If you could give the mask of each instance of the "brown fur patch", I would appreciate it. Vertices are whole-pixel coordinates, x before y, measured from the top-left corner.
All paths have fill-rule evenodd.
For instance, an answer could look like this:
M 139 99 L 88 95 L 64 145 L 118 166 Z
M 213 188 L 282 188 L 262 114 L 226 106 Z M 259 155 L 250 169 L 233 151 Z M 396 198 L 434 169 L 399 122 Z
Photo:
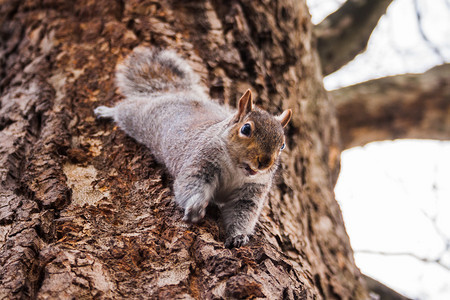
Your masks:
M 256 108 L 245 116 L 242 121 L 235 124 L 231 130 L 229 137 L 229 150 L 232 157 L 240 163 L 245 162 L 253 164 L 251 167 L 257 168 L 259 164 L 258 159 L 265 160 L 264 158 L 270 157 L 270 163 L 261 169 L 266 169 L 272 167 L 275 162 L 278 158 L 282 144 L 284 143 L 284 132 L 280 123 L 275 117 L 260 109 Z M 252 123 L 252 132 L 250 137 L 242 137 L 239 133 L 241 128 L 244 124 L 250 122 Z

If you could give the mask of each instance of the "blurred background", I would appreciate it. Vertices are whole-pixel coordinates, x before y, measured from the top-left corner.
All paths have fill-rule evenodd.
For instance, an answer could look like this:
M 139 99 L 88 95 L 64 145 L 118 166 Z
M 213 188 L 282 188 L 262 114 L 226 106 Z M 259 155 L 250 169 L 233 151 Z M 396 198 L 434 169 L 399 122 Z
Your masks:
M 336 197 L 342 209 L 346 226 L 355 254 L 356 262 L 362 272 L 408 297 L 415 299 L 450 299 L 450 142 L 435 140 L 402 140 L 374 142 L 361 147 L 351 147 L 342 153 L 341 172 L 335 189 Z M 326 89 L 331 91 L 373 79 L 407 73 L 423 73 L 436 66 L 448 63 L 450 59 L 450 0 L 392 0 L 386 11 L 380 19 L 369 39 L 367 49 L 337 71 L 332 71 L 324 80 Z M 340 8 L 347 1 L 341 0 L 307 0 L 314 24 L 320 24 L 326 17 Z M 449 78 L 450 74 L 445 71 L 442 76 Z M 357 5 L 364 2 L 349 0 Z M 444 101 L 450 101 L 447 94 Z

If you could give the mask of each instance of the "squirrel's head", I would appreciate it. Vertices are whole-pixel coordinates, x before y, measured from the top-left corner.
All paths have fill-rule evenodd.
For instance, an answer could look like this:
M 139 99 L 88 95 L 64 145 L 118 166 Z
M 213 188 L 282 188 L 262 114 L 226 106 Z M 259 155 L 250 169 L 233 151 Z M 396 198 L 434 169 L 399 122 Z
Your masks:
M 271 169 L 276 163 L 281 152 L 285 147 L 285 138 L 283 129 L 288 123 L 291 117 L 292 112 L 290 109 L 286 110 L 279 116 L 272 116 L 267 112 L 253 106 L 252 93 L 248 90 L 240 99 L 238 103 L 237 112 L 232 120 L 228 146 L 229 152 L 232 158 L 240 168 L 242 168 L 246 175 L 254 175 Z

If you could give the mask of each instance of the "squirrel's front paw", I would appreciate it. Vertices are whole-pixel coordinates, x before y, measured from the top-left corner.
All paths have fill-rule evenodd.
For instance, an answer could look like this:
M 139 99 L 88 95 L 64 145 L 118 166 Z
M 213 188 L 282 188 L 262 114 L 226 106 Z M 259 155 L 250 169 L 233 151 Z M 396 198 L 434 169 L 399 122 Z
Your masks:
M 94 110 L 95 115 L 96 113 L 97 118 L 113 118 L 115 113 L 115 109 L 113 108 L 108 107 L 104 106 L 100 106 L 95 109 Z
M 187 207 L 186 206 L 185 213 L 183 220 L 186 221 L 190 222 L 195 223 L 199 222 L 205 216 L 206 210 L 206 206 L 199 204 L 195 204 Z
M 249 237 L 248 236 L 244 234 L 241 234 L 236 236 L 230 237 L 228 237 L 225 242 L 225 247 L 229 248 L 240 247 L 248 243 L 249 239 Z

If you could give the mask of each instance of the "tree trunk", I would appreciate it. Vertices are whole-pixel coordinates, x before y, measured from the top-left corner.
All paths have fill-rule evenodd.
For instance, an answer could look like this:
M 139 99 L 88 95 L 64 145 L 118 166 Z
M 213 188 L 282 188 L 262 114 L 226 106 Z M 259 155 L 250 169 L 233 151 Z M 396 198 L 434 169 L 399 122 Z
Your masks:
M 132 1 L 67 1 L 57 0 L 35 1 L 0 1 L 0 131 L 0 298 L 76 299 L 97 297 L 104 298 L 218 299 L 233 298 L 306 299 L 361 299 L 367 296 L 360 273 L 354 264 L 353 255 L 333 189 L 339 167 L 337 123 L 333 106 L 323 88 L 317 54 L 312 46 L 312 27 L 304 1 Z M 96 122 L 92 109 L 101 104 L 111 105 L 121 99 L 114 86 L 114 71 L 116 63 L 138 45 L 177 49 L 201 76 L 204 86 L 217 101 L 234 105 L 239 95 L 249 87 L 256 93 L 256 103 L 274 113 L 288 107 L 294 109 L 294 117 L 287 131 L 288 149 L 284 155 L 281 170 L 262 215 L 255 235 L 247 246 L 231 250 L 224 248 L 220 215 L 211 209 L 202 223 L 194 225 L 182 222 L 182 211 L 173 202 L 172 183 L 163 166 L 157 164 L 148 150 L 127 136 L 110 122 Z

